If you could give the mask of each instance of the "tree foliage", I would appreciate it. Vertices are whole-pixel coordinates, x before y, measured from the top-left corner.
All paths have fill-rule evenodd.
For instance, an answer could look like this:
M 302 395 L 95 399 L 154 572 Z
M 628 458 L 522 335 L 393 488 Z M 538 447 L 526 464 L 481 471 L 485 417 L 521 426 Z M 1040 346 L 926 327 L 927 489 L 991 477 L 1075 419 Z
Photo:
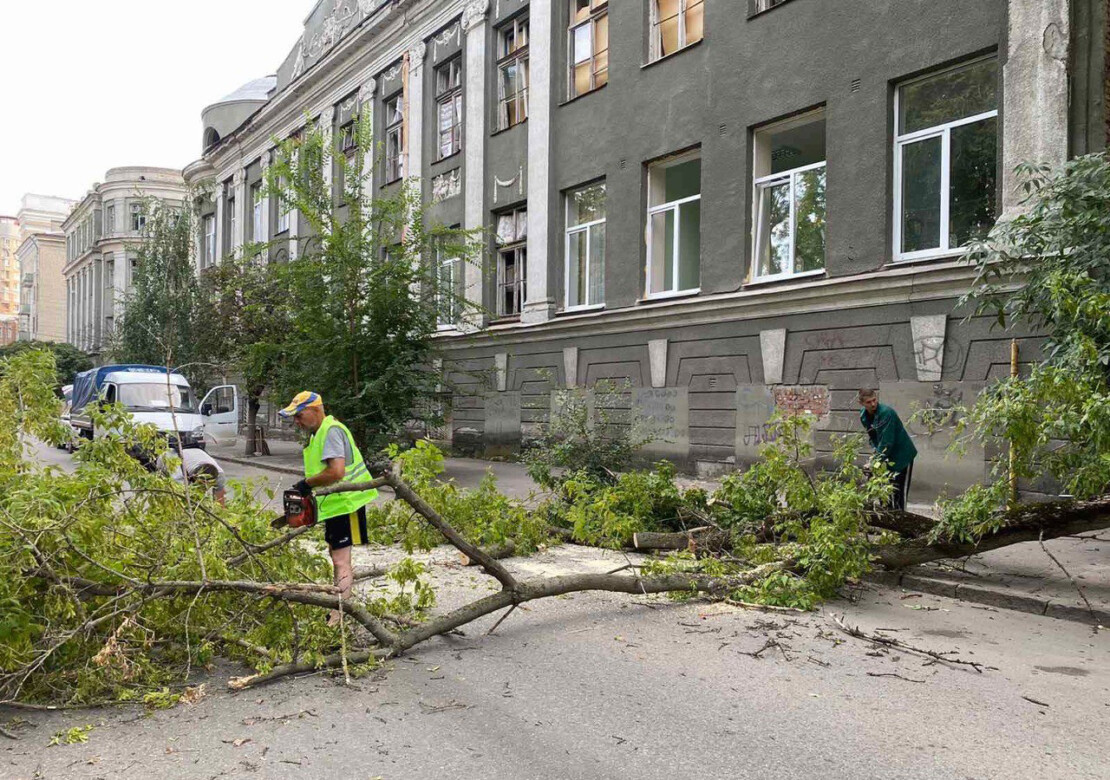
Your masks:
M 194 218 L 190 209 L 180 209 L 149 198 L 143 205 L 146 219 L 142 240 L 136 244 L 137 261 L 133 273 L 131 286 L 124 300 L 123 313 L 116 325 L 108 352 L 112 360 L 178 367 L 198 388 L 206 385 L 214 360 L 214 343 L 204 337 L 203 319 L 205 308 L 193 253 Z
M 1044 362 L 1033 365 L 1027 375 L 1003 379 L 987 388 L 965 415 L 962 431 L 985 442 L 1004 441 L 1011 447 L 1013 468 L 1019 478 L 1051 477 L 1067 493 L 1083 499 L 1110 491 L 1110 217 L 1110 161 L 1105 154 L 1076 158 L 1054 174 L 1046 168 L 1024 166 L 1020 169 L 1026 198 L 1022 214 L 1000 221 L 985 240 L 972 245 L 967 258 L 979 269 L 976 284 L 966 298 L 980 313 L 991 312 L 1003 328 L 1026 322 L 1040 329 L 1047 339 Z M 968 540 L 995 529 L 998 516 L 991 513 L 1008 497 L 1008 461 L 996 461 L 990 485 L 973 488 L 945 506 L 943 533 L 957 540 Z
M 27 341 L 18 341 L 0 348 L 0 361 L 28 350 L 50 351 L 54 356 L 56 371 L 56 383 L 58 388 L 72 383 L 76 374 L 91 369 L 94 365 L 89 355 L 71 344 L 59 342 Z

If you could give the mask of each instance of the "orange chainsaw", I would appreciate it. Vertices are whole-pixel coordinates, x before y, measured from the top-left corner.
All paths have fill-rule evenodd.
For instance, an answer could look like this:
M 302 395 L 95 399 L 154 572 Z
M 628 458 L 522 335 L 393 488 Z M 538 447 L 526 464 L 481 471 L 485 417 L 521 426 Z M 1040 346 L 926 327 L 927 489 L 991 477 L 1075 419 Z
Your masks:
M 290 489 L 283 492 L 283 514 L 274 519 L 271 523 L 271 527 L 277 529 L 288 527 L 295 528 L 315 525 L 318 521 L 317 503 L 315 497 L 310 494 L 306 495 L 295 489 Z

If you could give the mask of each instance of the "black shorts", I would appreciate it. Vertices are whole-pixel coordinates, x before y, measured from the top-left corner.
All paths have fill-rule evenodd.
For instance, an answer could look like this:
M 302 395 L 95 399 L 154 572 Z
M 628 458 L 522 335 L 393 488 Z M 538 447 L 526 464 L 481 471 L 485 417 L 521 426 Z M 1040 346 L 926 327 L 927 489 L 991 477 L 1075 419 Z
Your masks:
M 355 512 L 324 519 L 325 529 L 325 537 L 330 549 L 335 550 L 346 548 L 355 545 L 363 545 L 368 543 L 366 512 L 365 507 L 361 507 Z

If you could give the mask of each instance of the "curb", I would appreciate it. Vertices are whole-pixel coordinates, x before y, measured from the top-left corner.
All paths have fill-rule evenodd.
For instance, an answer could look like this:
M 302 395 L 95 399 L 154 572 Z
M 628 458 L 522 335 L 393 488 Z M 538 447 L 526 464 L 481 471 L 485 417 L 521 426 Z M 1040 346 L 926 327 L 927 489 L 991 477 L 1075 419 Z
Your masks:
M 870 582 L 987 606 L 1077 622 L 1087 625 L 1094 623 L 1105 626 L 1110 624 L 1110 610 L 1102 609 L 1088 610 L 1084 607 L 1057 603 L 1047 599 L 989 588 L 964 584 L 910 573 L 888 572 L 874 572 L 865 577 Z
M 304 470 L 272 463 L 267 463 L 261 460 L 264 456 L 258 456 L 252 458 L 237 456 L 230 456 L 219 454 L 219 459 L 223 461 L 288 475 L 303 477 L 303 471 Z

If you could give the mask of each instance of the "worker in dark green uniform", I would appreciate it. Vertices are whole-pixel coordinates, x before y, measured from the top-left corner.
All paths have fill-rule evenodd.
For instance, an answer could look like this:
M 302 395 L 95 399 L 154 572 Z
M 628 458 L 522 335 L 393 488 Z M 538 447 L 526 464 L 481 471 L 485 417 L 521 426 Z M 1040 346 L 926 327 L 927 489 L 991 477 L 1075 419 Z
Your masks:
M 293 486 L 306 497 L 315 489 L 339 483 L 369 482 L 370 477 L 366 464 L 349 430 L 335 418 L 326 414 L 320 394 L 306 391 L 297 395 L 290 404 L 279 412 L 281 416 L 292 419 L 297 427 L 309 434 L 310 438 L 303 452 L 305 478 Z M 335 583 L 345 598 L 349 596 L 353 582 L 351 546 L 367 544 L 366 505 L 376 500 L 377 490 L 369 490 L 334 494 L 319 498 L 317 502 L 318 520 L 325 524 L 325 536 L 333 563 Z
M 885 461 L 893 475 L 894 490 L 890 505 L 894 510 L 905 510 L 912 476 L 913 462 L 917 455 L 917 450 L 897 413 L 890 407 L 879 403 L 877 391 L 869 387 L 859 390 L 858 398 L 862 407 L 860 415 L 861 422 L 878 457 Z

